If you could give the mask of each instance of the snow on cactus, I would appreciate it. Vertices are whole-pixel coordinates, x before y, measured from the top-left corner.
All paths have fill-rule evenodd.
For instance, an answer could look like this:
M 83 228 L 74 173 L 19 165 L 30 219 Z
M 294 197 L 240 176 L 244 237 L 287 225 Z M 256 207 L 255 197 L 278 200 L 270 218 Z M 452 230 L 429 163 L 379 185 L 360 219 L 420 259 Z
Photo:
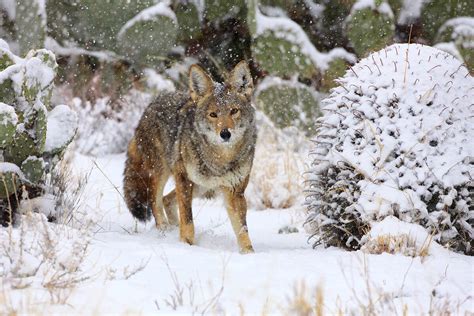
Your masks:
M 346 19 L 346 31 L 348 40 L 354 49 L 357 55 L 363 57 L 368 53 L 379 49 L 392 42 L 395 32 L 395 22 L 393 13 L 388 3 L 375 0 L 358 0 L 353 6 L 349 15 Z
M 474 17 L 457 17 L 449 20 L 439 29 L 436 41 L 438 44 L 435 46 L 443 50 L 449 50 L 449 44 L 451 44 L 452 50 L 464 61 L 471 72 L 474 71 Z
M 248 22 L 250 31 L 253 37 L 251 47 L 252 55 L 255 60 L 263 70 L 271 75 L 286 78 L 297 76 L 304 78 L 313 78 L 328 69 L 330 62 L 337 58 L 342 58 L 349 61 L 354 59 L 353 55 L 340 48 L 336 48 L 327 53 L 321 53 L 314 46 L 304 31 L 297 23 L 286 17 L 269 17 L 261 13 L 255 1 L 249 1 L 248 6 Z
M 3 61 L 0 68 L 0 83 L 7 93 L 9 104 L 0 103 L 0 177 L 7 180 L 0 184 L 0 198 L 5 199 L 16 193 L 22 183 L 29 188 L 40 188 L 45 176 L 59 159 L 66 146 L 74 136 L 77 126 L 77 117 L 67 106 L 54 107 L 48 114 L 48 110 L 51 106 L 51 94 L 57 66 L 54 54 L 47 50 L 31 50 L 24 59 L 11 53 L 8 46 L 4 41 L 0 40 L 0 55 Z M 5 212 L 10 204 L 0 200 L 0 220 L 8 219 Z M 3 85 L 6 81 L 7 85 Z
M 474 2 L 470 0 L 449 1 L 443 0 L 430 0 L 428 1 L 424 1 L 421 10 L 421 23 L 423 27 L 423 33 L 424 37 L 431 41 L 435 39 L 439 29 L 448 20 L 457 17 L 465 16 L 470 17 L 474 16 Z
M 323 116 L 316 121 L 317 134 L 313 151 L 314 159 L 307 188 L 308 222 L 316 240 L 315 245 L 320 243 L 354 249 L 358 249 L 364 243 L 365 235 L 373 223 L 392 215 L 404 221 L 421 224 L 428 229 L 436 241 L 457 251 L 474 254 L 474 215 L 472 210 L 474 166 L 474 118 L 473 114 L 474 80 L 467 68 L 451 55 L 431 47 L 415 44 L 396 44 L 372 54 L 355 65 L 339 80 L 340 84 L 322 104 Z

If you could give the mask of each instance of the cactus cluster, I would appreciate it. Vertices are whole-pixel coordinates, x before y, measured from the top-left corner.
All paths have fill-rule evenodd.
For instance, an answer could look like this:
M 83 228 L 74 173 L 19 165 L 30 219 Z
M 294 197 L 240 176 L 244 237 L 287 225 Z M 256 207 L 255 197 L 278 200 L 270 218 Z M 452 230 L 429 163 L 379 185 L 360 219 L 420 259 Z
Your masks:
M 396 216 L 404 221 L 418 223 L 426 227 L 437 241 L 450 248 L 470 255 L 474 254 L 474 223 L 473 208 L 474 148 L 471 143 L 474 138 L 472 107 L 474 80 L 467 68 L 451 55 L 431 47 L 415 44 L 396 44 L 372 54 L 355 65 L 339 80 L 341 85 L 333 90 L 329 97 L 322 102 L 324 115 L 317 122 L 313 164 L 307 188 L 307 201 L 310 214 L 308 222 L 319 243 L 357 249 L 364 243 L 365 236 L 372 223 L 390 215 Z
M 0 39 L 0 84 L 2 88 L 2 95 L 6 96 L 0 104 L 0 177 L 2 181 L 0 185 L 0 199 L 3 199 L 1 213 L 9 211 L 4 200 L 9 198 L 18 199 L 20 186 L 35 188 L 40 187 L 46 175 L 61 156 L 65 148 L 73 138 L 77 124 L 76 114 L 64 106 L 52 107 L 51 96 L 57 65 L 54 54 L 44 49 L 29 51 L 25 58 L 21 58 L 13 54 L 6 43 Z

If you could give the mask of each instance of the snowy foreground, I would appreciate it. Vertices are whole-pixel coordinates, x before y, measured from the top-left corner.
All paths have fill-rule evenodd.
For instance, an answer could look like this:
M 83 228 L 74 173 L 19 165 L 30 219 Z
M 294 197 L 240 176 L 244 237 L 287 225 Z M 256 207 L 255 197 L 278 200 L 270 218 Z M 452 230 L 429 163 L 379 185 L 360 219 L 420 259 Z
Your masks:
M 12 289 L 8 279 L 3 281 L 3 308 L 20 312 L 96 314 L 108 313 L 121 314 L 181 313 L 240 314 L 305 313 L 321 303 L 326 314 L 346 313 L 365 314 L 372 313 L 409 314 L 454 312 L 454 313 L 474 312 L 474 258 L 448 251 L 434 243 L 430 243 L 427 256 L 414 258 L 398 254 L 368 254 L 361 251 L 349 252 L 334 248 L 313 250 L 302 227 L 305 218 L 304 209 L 255 211 L 250 210 L 248 220 L 250 233 L 256 253 L 242 256 L 238 253 L 235 238 L 221 200 L 196 200 L 194 206 L 197 245 L 191 246 L 179 242 L 177 228 L 164 233 L 156 230 L 151 221 L 146 225 L 135 224 L 120 195 L 124 155 L 93 158 L 77 155 L 73 164 L 75 173 L 91 172 L 80 211 L 96 221 L 86 257 L 79 268 L 83 279 L 62 300 L 64 304 L 53 304 L 54 298 L 61 302 L 61 295 L 51 295 L 38 280 L 33 280 L 23 289 Z M 278 234 L 279 229 L 286 226 L 297 227 L 298 233 Z M 378 228 L 393 232 L 394 226 L 389 223 Z M 417 238 L 416 225 L 411 233 Z M 65 233 L 63 238 L 75 238 Z

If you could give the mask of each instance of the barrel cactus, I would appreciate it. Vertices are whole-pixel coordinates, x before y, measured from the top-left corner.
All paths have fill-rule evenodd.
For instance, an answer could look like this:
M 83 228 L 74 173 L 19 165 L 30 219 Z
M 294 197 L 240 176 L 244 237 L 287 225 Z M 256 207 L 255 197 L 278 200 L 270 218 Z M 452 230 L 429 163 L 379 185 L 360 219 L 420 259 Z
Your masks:
M 362 60 L 348 71 L 339 81 L 341 85 L 333 90 L 329 97 L 323 101 L 323 116 L 317 120 L 314 157 L 307 187 L 308 223 L 316 239 L 315 245 L 320 243 L 358 250 L 365 241 L 365 235 L 373 223 L 391 215 L 404 221 L 421 224 L 433 235 L 434 240 L 454 250 L 474 255 L 474 216 L 473 209 L 474 147 L 472 143 L 474 136 L 474 119 L 472 112 L 474 93 L 474 80 L 467 68 L 451 55 L 431 47 L 415 44 L 397 44 L 377 52 Z
M 53 54 L 46 50 L 31 50 L 24 59 L 12 54 L 7 44 L 0 40 L 0 55 L 8 56 L 10 62 L 3 65 L 0 69 L 0 85 L 7 80 L 10 84 L 8 93 L 13 96 L 10 104 L 0 103 L 0 177 L 2 181 L 0 185 L 0 192 L 2 219 L 8 218 L 3 213 L 10 211 L 11 203 L 5 203 L 12 195 L 16 195 L 15 199 L 19 198 L 18 191 L 21 186 L 28 188 L 41 188 L 43 181 L 54 165 L 60 158 L 62 153 L 73 137 L 77 126 L 77 119 L 75 113 L 65 106 L 57 106 L 53 108 L 51 104 L 51 93 L 57 65 Z
M 319 94 L 313 89 L 301 83 L 294 81 L 283 80 L 276 77 L 266 77 L 258 86 L 255 95 L 255 100 L 257 107 L 265 113 L 275 124 L 279 128 L 294 126 L 308 135 L 313 135 L 312 122 L 320 115 L 319 104 Z
M 364 56 L 368 53 L 382 48 L 392 42 L 395 32 L 395 23 L 393 13 L 388 3 L 375 0 L 360 0 L 354 4 L 349 15 L 345 20 L 347 37 L 354 50 L 358 56 Z

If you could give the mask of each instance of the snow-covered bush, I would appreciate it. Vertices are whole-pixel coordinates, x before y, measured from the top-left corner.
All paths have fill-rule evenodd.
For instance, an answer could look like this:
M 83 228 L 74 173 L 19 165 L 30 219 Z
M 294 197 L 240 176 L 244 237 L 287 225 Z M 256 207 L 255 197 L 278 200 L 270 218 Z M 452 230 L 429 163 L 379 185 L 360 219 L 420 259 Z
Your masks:
M 418 223 L 427 228 L 435 240 L 452 249 L 470 254 L 474 253 L 473 179 L 474 175 L 474 119 L 473 112 L 474 80 L 465 66 L 451 55 L 431 47 L 415 44 L 391 45 L 360 61 L 339 80 L 340 84 L 323 103 L 323 115 L 316 123 L 317 133 L 313 152 L 314 158 L 307 189 L 307 203 L 310 214 L 308 220 L 317 242 L 357 250 L 364 242 L 364 236 L 373 223 L 391 214 L 406 222 Z
M 158 74 L 153 69 L 145 69 L 144 74 L 145 78 L 146 92 L 133 89 L 126 94 L 121 99 L 111 102 L 110 98 L 99 98 L 93 103 L 76 98 L 70 100 L 72 107 L 76 112 L 81 123 L 78 128 L 76 137 L 74 142 L 80 152 L 84 154 L 97 155 L 120 153 L 125 151 L 141 116 L 144 110 L 155 96 L 159 93 L 165 91 L 174 91 L 175 87 L 171 81 Z
M 24 59 L 14 55 L 4 41 L 0 39 L 0 83 L 2 90 L 3 102 L 9 103 L 0 103 L 0 177 L 6 181 L 0 184 L 1 211 L 3 224 L 12 220 L 4 214 L 12 211 L 12 201 L 22 198 L 18 191 L 21 185 L 41 191 L 41 184 L 44 180 L 46 175 L 61 158 L 63 152 L 74 136 L 77 124 L 77 116 L 65 105 L 52 106 L 51 99 L 54 78 L 57 66 L 55 57 L 50 51 L 42 49 L 30 51 Z M 9 203 L 4 202 L 9 199 Z M 27 189 L 29 193 L 33 192 Z

